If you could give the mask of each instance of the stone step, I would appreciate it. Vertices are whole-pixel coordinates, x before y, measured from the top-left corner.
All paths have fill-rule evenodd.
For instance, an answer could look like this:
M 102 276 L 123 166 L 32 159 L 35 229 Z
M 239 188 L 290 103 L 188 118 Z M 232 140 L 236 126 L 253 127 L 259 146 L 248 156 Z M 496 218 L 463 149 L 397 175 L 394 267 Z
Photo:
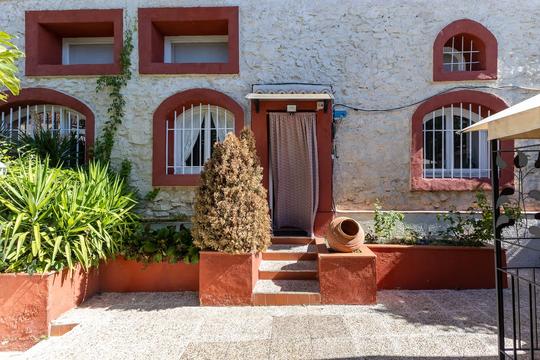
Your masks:
M 271 261 L 263 260 L 259 268 L 259 279 L 268 280 L 313 280 L 317 279 L 318 271 L 318 265 L 316 261 Z
M 258 280 L 253 291 L 253 304 L 262 306 L 283 305 L 315 305 L 321 303 L 321 299 L 319 287 L 319 282 L 316 280 Z
M 272 244 L 262 256 L 263 260 L 284 260 L 282 261 L 291 260 L 317 260 L 317 249 L 316 245 L 312 244 L 302 244 L 304 245 L 296 244 Z
M 314 243 L 314 239 L 310 237 L 288 237 L 280 236 L 278 237 L 272 237 L 272 244 L 298 244 L 302 245 Z

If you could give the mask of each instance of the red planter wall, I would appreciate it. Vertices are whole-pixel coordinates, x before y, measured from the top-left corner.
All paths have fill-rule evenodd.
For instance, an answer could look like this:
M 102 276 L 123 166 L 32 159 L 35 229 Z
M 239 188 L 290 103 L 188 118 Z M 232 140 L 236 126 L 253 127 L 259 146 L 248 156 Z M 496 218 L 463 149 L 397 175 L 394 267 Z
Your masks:
M 17 350 L 23 350 L 27 349 L 39 341 L 41 337 L 49 334 L 50 322 L 56 319 L 63 313 L 75 307 L 97 292 L 99 288 L 98 272 L 94 270 L 87 273 L 81 270 L 75 270 L 72 277 L 67 269 L 60 273 L 51 273 L 43 275 L 15 274 L 0 274 L 1 289 L 0 294 L 0 342 L 0 351 Z
M 214 252 L 200 252 L 199 300 L 201 305 L 217 306 L 238 305 L 251 305 L 252 301 L 252 291 L 258 279 L 258 270 L 262 257 L 258 254 L 237 254 L 233 255 L 224 253 Z
M 376 293 L 377 289 L 376 278 L 376 255 L 368 248 L 362 245 L 360 253 L 319 253 L 319 278 L 322 304 L 372 304 L 376 303 Z
M 494 253 L 494 249 L 487 247 L 482 248 L 466 247 L 438 246 L 370 245 L 367 246 L 377 255 L 377 289 L 405 289 L 416 290 L 439 289 L 470 289 L 495 288 Z
M 100 290 L 103 292 L 162 292 L 185 291 L 197 291 L 199 283 L 199 268 L 198 264 L 187 264 L 182 262 L 172 264 L 167 262 L 146 264 L 133 261 L 120 257 L 103 264 L 100 268 Z

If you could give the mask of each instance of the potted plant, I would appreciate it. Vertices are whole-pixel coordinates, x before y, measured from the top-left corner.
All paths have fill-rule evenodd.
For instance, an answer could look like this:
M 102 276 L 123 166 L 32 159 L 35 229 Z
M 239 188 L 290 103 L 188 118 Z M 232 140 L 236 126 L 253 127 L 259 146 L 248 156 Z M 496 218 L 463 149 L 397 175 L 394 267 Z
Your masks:
M 202 305 L 228 305 L 251 304 L 252 289 L 257 280 L 259 263 L 261 259 L 260 252 L 266 250 L 271 240 L 270 218 L 266 191 L 262 184 L 262 170 L 256 153 L 253 133 L 245 128 L 238 137 L 233 134 L 228 134 L 222 143 L 216 142 L 210 159 L 205 164 L 195 202 L 192 231 L 195 245 L 201 249 L 199 272 L 199 297 Z

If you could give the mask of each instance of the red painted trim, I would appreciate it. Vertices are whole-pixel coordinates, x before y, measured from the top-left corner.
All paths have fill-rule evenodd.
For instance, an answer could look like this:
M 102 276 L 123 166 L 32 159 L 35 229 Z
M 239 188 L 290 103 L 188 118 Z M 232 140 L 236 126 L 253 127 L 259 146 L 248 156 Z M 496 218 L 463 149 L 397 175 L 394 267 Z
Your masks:
M 26 11 L 25 36 L 25 46 L 26 58 L 25 75 L 30 76 L 54 76 L 77 75 L 100 75 L 119 74 L 121 71 L 120 56 L 123 44 L 123 9 L 91 9 L 90 10 Z M 102 37 L 109 36 L 114 37 L 114 64 L 62 65 L 62 37 Z
M 85 116 L 86 156 L 87 161 L 89 157 L 89 150 L 93 147 L 95 132 L 95 118 L 91 109 L 86 105 L 73 97 L 52 89 L 42 88 L 26 88 L 21 90 L 18 96 L 9 96 L 6 102 L 0 104 L 0 111 L 4 111 L 12 107 L 19 106 L 24 106 L 34 104 L 47 104 L 65 106 L 78 112 Z
M 474 80 L 493 80 L 497 78 L 498 43 L 494 35 L 485 27 L 481 24 L 472 20 L 466 19 L 461 19 L 451 23 L 441 30 L 437 36 L 433 45 L 433 81 L 451 81 Z M 481 54 L 480 61 L 482 70 L 476 71 L 445 72 L 443 68 L 443 48 L 445 44 L 451 37 L 460 34 L 467 34 L 477 39 L 479 43 L 483 43 L 480 47 Z
M 459 103 L 480 105 L 491 110 L 492 114 L 501 111 L 508 107 L 505 101 L 495 95 L 471 90 L 463 90 L 450 92 L 436 96 L 426 101 L 419 106 L 414 113 L 412 118 L 411 133 L 412 138 L 411 147 L 411 190 L 428 191 L 470 191 L 478 189 L 491 189 L 490 178 L 474 179 L 427 179 L 423 178 L 423 136 L 422 130 L 423 120 L 425 115 L 442 107 L 442 106 L 459 105 Z M 501 184 L 507 184 L 512 183 L 513 179 L 513 161 L 511 153 L 504 153 L 503 157 L 507 164 L 512 164 L 509 169 L 501 175 Z M 501 141 L 502 148 L 508 149 L 513 148 L 514 144 L 513 140 L 511 141 Z
M 138 12 L 139 24 L 139 49 L 147 49 L 139 52 L 139 73 L 144 74 L 239 74 L 239 9 L 236 5 L 230 7 L 188 7 L 166 8 L 140 8 Z M 167 64 L 163 62 L 163 37 L 176 35 L 228 35 L 229 43 L 229 62 L 222 63 Z
M 165 146 L 166 119 L 172 116 L 175 110 L 181 110 L 184 106 L 188 109 L 192 104 L 199 105 L 200 103 L 218 106 L 226 109 L 232 112 L 235 118 L 235 132 L 238 136 L 244 125 L 244 113 L 242 107 L 234 100 L 225 94 L 209 89 L 191 89 L 173 95 L 163 101 L 154 112 L 153 121 L 152 185 L 155 186 L 195 186 L 199 185 L 200 179 L 200 175 L 181 175 L 165 174 L 166 151 Z
M 251 112 L 252 116 L 251 127 L 255 135 L 257 152 L 260 158 L 263 169 L 263 184 L 267 190 L 269 187 L 269 161 L 268 130 L 268 113 L 278 111 L 286 111 L 287 105 L 296 105 L 298 111 L 311 111 L 316 112 L 317 129 L 317 144 L 319 167 L 319 203 L 315 228 L 315 233 L 318 234 L 324 233 L 324 227 L 331 219 L 331 215 L 333 212 L 332 202 L 333 180 L 332 149 L 332 117 L 331 104 L 329 104 L 327 112 L 323 110 L 316 110 L 317 101 L 260 101 L 258 113 L 253 103 Z

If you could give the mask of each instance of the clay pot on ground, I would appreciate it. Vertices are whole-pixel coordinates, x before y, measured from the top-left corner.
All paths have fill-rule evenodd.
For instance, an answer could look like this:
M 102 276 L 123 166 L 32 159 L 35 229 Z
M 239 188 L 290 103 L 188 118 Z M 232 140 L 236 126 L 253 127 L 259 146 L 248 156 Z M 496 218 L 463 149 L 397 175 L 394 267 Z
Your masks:
M 337 217 L 330 223 L 327 235 L 327 240 L 330 247 L 334 250 L 340 252 L 352 252 L 360 248 L 364 241 L 365 234 L 363 229 L 358 222 L 353 219 L 346 217 Z

